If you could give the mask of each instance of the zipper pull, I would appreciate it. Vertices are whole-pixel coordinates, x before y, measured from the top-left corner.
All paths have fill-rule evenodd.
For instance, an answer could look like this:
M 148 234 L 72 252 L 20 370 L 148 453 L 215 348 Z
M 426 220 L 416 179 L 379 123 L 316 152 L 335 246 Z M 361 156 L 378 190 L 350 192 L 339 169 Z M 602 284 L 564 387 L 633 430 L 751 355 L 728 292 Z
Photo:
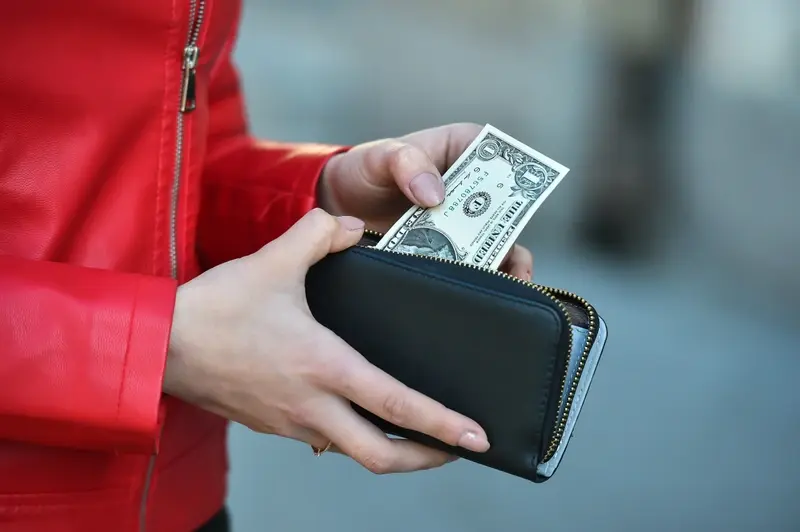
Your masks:
M 196 88 L 196 69 L 199 53 L 199 48 L 195 45 L 191 45 L 184 48 L 183 71 L 183 78 L 180 111 L 184 113 L 190 112 L 196 108 L 195 88 Z

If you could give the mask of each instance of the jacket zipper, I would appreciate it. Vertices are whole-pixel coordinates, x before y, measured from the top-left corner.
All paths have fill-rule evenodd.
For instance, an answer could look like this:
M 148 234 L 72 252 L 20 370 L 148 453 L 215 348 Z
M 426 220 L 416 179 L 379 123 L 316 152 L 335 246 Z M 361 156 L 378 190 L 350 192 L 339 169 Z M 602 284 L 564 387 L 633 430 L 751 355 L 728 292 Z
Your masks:
M 205 0 L 189 0 L 189 29 L 183 52 L 181 92 L 176 124 L 176 146 L 174 171 L 171 190 L 170 223 L 170 239 L 169 244 L 171 277 L 177 280 L 179 276 L 177 239 L 178 211 L 180 185 L 180 180 L 183 167 L 184 115 L 194 110 L 196 106 L 195 92 L 196 82 L 196 70 L 199 54 L 198 40 L 205 13 Z M 139 532 L 146 532 L 147 504 L 157 457 L 155 453 L 150 457 L 146 473 L 139 511 Z
M 180 185 L 180 179 L 182 171 L 184 131 L 184 115 L 195 109 L 196 105 L 195 95 L 196 77 L 196 70 L 199 54 L 198 39 L 204 16 L 205 6 L 205 0 L 189 0 L 189 31 L 183 53 L 181 94 L 179 111 L 177 117 L 175 167 L 172 184 L 170 218 L 170 252 L 171 274 L 173 278 L 178 279 L 177 232 L 177 222 Z
M 424 259 L 453 264 L 489 273 L 524 285 L 552 299 L 562 312 L 570 328 L 569 333 L 569 342 L 567 353 L 571 353 L 573 341 L 572 327 L 573 321 L 562 299 L 570 300 L 575 303 L 586 312 L 589 324 L 589 333 L 582 352 L 575 375 L 571 381 L 567 382 L 569 371 L 569 364 L 566 365 L 565 371 L 561 378 L 561 392 L 557 411 L 562 413 L 557 419 L 553 432 L 546 451 L 540 462 L 545 463 L 553 457 L 564 434 L 566 423 L 578 385 L 592 346 L 597 335 L 599 327 L 596 310 L 585 299 L 571 292 L 555 288 L 540 285 L 526 281 L 496 270 L 471 264 L 435 256 L 415 255 Z M 366 229 L 365 233 L 378 239 L 382 238 L 384 234 Z M 404 255 L 411 255 L 409 253 L 393 250 L 383 250 L 379 251 Z M 374 247 L 359 244 L 360 246 L 375 249 Z

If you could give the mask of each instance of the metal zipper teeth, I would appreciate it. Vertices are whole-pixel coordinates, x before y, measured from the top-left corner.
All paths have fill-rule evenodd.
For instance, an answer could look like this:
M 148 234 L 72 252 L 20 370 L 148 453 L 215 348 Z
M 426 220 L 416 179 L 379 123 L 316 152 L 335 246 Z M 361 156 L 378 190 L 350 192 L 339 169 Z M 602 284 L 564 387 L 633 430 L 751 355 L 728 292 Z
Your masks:
M 569 393 L 565 396 L 567 389 L 567 378 L 569 370 L 569 364 L 565 369 L 562 379 L 558 406 L 557 411 L 562 413 L 557 422 L 546 453 L 541 462 L 547 462 L 555 453 L 564 434 L 567 420 L 578 384 L 592 345 L 597 333 L 597 317 L 594 308 L 583 298 L 574 293 L 533 283 L 496 270 L 440 257 L 419 255 L 393 250 L 378 249 L 382 252 L 413 256 L 468 268 L 492 274 L 528 287 L 548 297 L 558 306 L 569 325 L 569 336 L 568 353 L 571 353 L 573 341 L 572 326 L 573 324 L 565 305 L 555 296 L 559 295 L 579 302 L 587 313 L 589 321 L 589 332 L 575 376 L 570 384 Z M 385 235 L 371 230 L 365 230 L 365 234 L 371 235 L 380 239 Z M 362 245 L 361 247 L 372 249 L 377 248 Z
M 177 238 L 177 221 L 180 186 L 180 179 L 183 167 L 184 120 L 182 116 L 186 113 L 179 108 L 177 115 L 175 165 L 171 193 L 170 228 L 170 261 L 172 278 L 177 279 L 178 275 Z M 184 51 L 184 65 L 186 65 L 186 54 L 189 49 L 196 46 L 198 41 L 205 10 L 205 0 L 190 0 L 189 17 L 190 24 Z M 181 87 L 186 82 L 186 78 L 191 75 L 189 69 L 183 66 Z M 180 100 L 184 98 L 182 92 Z M 183 107 L 182 100 L 179 107 Z
M 566 424 L 583 370 L 597 334 L 598 322 L 596 311 L 585 299 L 571 292 L 555 288 L 541 287 L 555 294 L 564 296 L 579 302 L 587 313 L 589 322 L 589 332 L 583 348 L 581 357 L 578 362 L 578 366 L 572 381 L 564 405 L 564 394 L 566 390 L 568 367 L 563 375 L 561 389 L 560 401 L 558 410 L 563 412 L 559 419 L 547 450 L 541 462 L 547 462 L 553 457 L 564 435 Z
M 170 255 L 170 271 L 172 279 L 177 279 L 178 275 L 177 244 L 177 215 L 180 185 L 180 175 L 182 168 L 182 146 L 184 134 L 183 133 L 183 121 L 180 116 L 177 123 L 175 173 L 173 179 L 171 192 L 170 223 L 170 241 L 169 245 Z
M 205 8 L 205 0 L 191 0 L 190 7 L 190 21 L 192 21 L 192 25 L 190 30 L 189 39 L 187 46 L 192 46 L 197 44 L 202 23 L 203 23 Z
M 147 502 L 150 487 L 155 467 L 156 459 L 155 454 L 149 458 L 148 467 L 146 473 L 143 493 L 139 513 L 139 528 L 140 532 L 146 532 Z
M 176 140 L 175 163 L 171 193 L 170 218 L 170 238 L 169 247 L 171 278 L 178 280 L 177 226 L 178 209 L 180 186 L 180 181 L 183 165 L 184 120 L 182 107 L 183 93 L 182 89 L 176 124 Z M 189 0 L 189 30 L 184 51 L 184 57 L 183 64 L 186 65 L 186 54 L 188 49 L 196 46 L 204 16 L 205 6 L 205 0 Z M 154 453 L 149 460 L 145 478 L 139 514 L 139 532 L 146 532 L 147 504 L 148 497 L 156 462 L 156 456 Z M 191 72 L 186 68 L 182 68 L 181 88 Z

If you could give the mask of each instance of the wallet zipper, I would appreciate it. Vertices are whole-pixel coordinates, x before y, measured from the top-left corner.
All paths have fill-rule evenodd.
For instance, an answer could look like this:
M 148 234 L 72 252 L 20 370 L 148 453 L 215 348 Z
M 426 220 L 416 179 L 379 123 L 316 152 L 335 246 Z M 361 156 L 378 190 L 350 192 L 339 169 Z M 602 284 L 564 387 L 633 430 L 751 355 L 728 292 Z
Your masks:
M 590 351 L 596 337 L 598 328 L 598 321 L 596 311 L 586 300 L 577 294 L 556 288 L 548 287 L 518 278 L 500 271 L 471 264 L 435 256 L 420 255 L 394 250 L 387 250 L 359 244 L 359 247 L 374 249 L 382 252 L 419 257 L 426 259 L 455 265 L 481 271 L 507 279 L 524 285 L 538 292 L 551 299 L 561 310 L 569 326 L 569 335 L 568 354 L 572 351 L 573 338 L 572 329 L 573 322 L 564 304 L 558 296 L 576 301 L 587 313 L 589 324 L 589 333 L 574 377 L 567 388 L 567 379 L 569 371 L 568 363 L 562 377 L 559 402 L 557 412 L 561 412 L 551 438 L 546 452 L 541 462 L 547 462 L 553 457 L 564 434 L 567 420 L 578 385 Z M 381 239 L 384 235 L 378 231 L 365 230 L 365 234 Z

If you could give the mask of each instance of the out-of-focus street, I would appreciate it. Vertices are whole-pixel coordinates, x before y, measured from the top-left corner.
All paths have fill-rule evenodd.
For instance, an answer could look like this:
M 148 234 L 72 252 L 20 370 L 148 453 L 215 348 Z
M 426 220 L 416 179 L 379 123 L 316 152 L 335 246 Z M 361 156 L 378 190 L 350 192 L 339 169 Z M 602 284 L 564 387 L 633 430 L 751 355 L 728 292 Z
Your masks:
M 800 437 L 800 317 L 800 218 L 796 208 L 800 185 L 800 6 L 790 0 L 699 0 L 690 53 L 670 77 L 667 104 L 671 172 L 665 180 L 671 202 L 662 208 L 668 215 L 651 237 L 656 251 L 644 261 L 595 252 L 578 238 L 577 224 L 595 192 L 605 186 L 592 154 L 608 88 L 608 47 L 593 4 L 584 0 L 403 1 L 248 0 L 237 56 L 244 78 L 254 132 L 267 138 L 351 144 L 454 121 L 489 122 L 573 169 L 533 220 L 523 240 L 536 254 L 536 281 L 578 292 L 596 305 L 610 327 L 606 350 L 563 465 L 553 479 L 540 487 L 463 461 L 433 472 L 377 478 L 339 455 L 315 458 L 308 447 L 232 427 L 230 503 L 236 530 L 310 532 L 503 531 L 671 531 L 676 530 L 783 531 L 800 530 L 800 463 L 793 457 Z

